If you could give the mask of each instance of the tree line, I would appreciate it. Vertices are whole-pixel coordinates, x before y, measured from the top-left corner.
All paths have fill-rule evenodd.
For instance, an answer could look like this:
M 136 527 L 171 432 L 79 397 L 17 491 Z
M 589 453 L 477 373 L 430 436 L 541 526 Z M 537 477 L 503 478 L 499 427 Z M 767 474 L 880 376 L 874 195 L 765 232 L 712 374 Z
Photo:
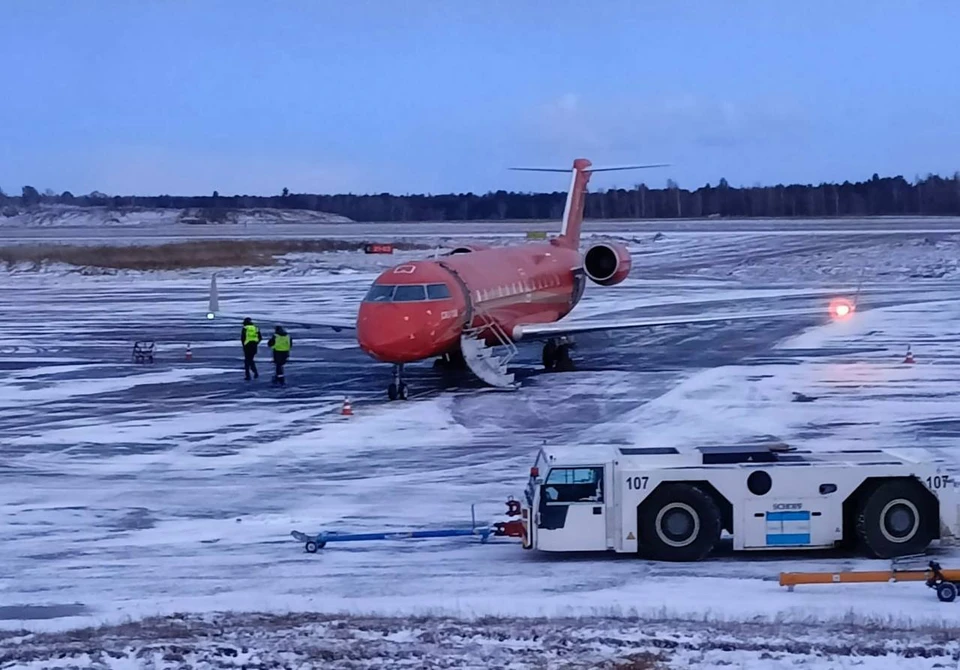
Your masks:
M 960 215 L 960 171 L 948 178 L 932 174 L 909 182 L 901 176 L 880 178 L 876 173 L 869 180 L 858 182 L 731 187 L 725 179 L 690 190 L 669 179 L 665 188 L 652 188 L 642 183 L 630 189 L 619 188 L 589 192 L 585 204 L 585 217 L 596 219 L 621 219 L 727 217 L 838 217 L 892 215 Z M 396 195 L 388 193 L 323 195 L 290 193 L 287 189 L 275 196 L 221 195 L 215 190 L 211 196 L 111 196 L 97 191 L 76 197 L 67 190 L 59 195 L 48 189 L 42 193 L 32 186 L 23 186 L 19 196 L 6 195 L 0 189 L 0 206 L 4 212 L 46 204 L 118 208 L 173 208 L 198 210 L 198 217 L 213 221 L 222 220 L 226 211 L 266 208 L 309 210 L 338 214 L 357 221 L 432 221 L 560 219 L 566 199 L 566 192 L 532 193 L 500 190 L 483 194 L 468 193 Z

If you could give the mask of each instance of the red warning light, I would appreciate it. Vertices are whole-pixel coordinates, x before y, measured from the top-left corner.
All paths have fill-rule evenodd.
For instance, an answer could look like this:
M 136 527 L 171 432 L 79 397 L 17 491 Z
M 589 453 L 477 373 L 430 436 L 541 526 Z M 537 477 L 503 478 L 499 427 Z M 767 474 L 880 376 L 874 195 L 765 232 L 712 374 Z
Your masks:
M 849 301 L 843 298 L 836 298 L 830 302 L 830 313 L 833 318 L 838 319 L 843 319 L 851 315 L 854 311 L 854 305 Z

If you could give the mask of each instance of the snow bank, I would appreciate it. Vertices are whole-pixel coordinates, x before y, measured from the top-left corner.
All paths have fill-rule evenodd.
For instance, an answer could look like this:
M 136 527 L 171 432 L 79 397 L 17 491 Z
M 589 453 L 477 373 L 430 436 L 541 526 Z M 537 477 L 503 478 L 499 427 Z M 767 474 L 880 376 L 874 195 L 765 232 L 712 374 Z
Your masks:
M 18 209 L 15 215 L 0 217 L 0 227 L 13 226 L 25 226 L 44 227 L 150 226 L 194 223 L 199 226 L 219 224 L 208 221 L 204 210 L 172 208 L 154 209 L 138 207 L 84 207 L 65 205 L 40 205 L 35 207 Z M 300 210 L 262 209 L 237 210 L 223 209 L 223 224 L 235 224 L 243 226 L 258 225 L 328 223 L 349 223 L 352 219 L 331 213 Z M 7 214 L 14 212 L 7 207 Z

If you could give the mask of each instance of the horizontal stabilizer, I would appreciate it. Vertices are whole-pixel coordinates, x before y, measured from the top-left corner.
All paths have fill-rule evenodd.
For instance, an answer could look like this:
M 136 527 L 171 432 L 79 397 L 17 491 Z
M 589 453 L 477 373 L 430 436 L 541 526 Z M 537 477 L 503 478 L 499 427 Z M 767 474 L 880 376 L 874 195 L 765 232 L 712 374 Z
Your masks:
M 644 169 L 662 167 L 667 167 L 671 164 L 649 164 L 645 165 L 620 166 L 602 167 L 590 167 L 585 170 L 593 173 L 597 172 L 616 171 L 638 169 Z
M 512 167 L 508 170 L 519 171 L 544 172 L 561 173 L 569 173 L 571 170 L 571 168 L 548 168 L 526 167 Z
M 648 164 L 644 165 L 615 166 L 607 167 L 590 167 L 584 168 L 580 171 L 593 173 L 596 172 L 619 171 L 637 169 L 644 169 L 662 167 L 666 167 L 670 164 Z M 553 168 L 531 167 L 513 167 L 509 170 L 520 171 L 563 173 L 569 173 L 572 168 Z

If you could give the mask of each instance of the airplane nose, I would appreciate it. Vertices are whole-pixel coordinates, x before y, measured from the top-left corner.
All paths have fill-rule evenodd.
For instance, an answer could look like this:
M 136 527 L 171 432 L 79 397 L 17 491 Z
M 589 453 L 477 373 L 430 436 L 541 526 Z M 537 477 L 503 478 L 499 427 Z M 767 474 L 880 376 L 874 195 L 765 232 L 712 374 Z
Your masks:
M 421 348 L 425 345 L 419 332 L 422 320 L 416 319 L 410 308 L 394 304 L 365 304 L 361 305 L 358 316 L 357 331 L 357 340 L 361 349 L 377 359 L 390 362 L 405 362 L 415 360 L 419 357 Z

